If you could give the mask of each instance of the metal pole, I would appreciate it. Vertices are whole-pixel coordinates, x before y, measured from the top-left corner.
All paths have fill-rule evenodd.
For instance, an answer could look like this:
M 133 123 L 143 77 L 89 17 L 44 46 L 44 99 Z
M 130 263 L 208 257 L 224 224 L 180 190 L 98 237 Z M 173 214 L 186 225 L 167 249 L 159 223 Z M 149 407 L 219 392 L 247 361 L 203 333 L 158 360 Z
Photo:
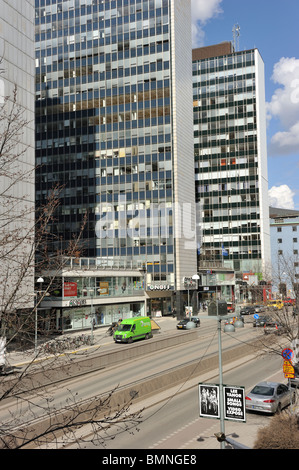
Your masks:
M 37 355 L 37 313 L 38 297 L 38 293 L 36 293 L 35 302 L 35 355 Z
M 221 320 L 218 315 L 218 303 L 216 300 L 217 304 L 217 308 L 218 326 L 218 343 L 219 365 L 219 396 L 220 418 L 220 429 L 223 434 L 225 434 L 224 415 L 224 409 L 223 384 L 222 363 L 222 354 L 221 333 Z M 225 449 L 225 443 L 224 441 L 219 445 L 221 445 L 221 449 Z
M 144 292 L 145 298 L 144 303 L 144 307 L 145 313 L 144 311 L 144 316 L 147 316 L 147 299 L 146 294 L 147 296 L 146 292 L 147 284 L 147 272 L 145 269 L 144 276 Z
M 93 304 L 93 296 L 94 292 L 92 290 L 91 293 L 91 344 L 93 344 L 93 324 L 94 316 L 93 318 L 94 313 Z
M 35 354 L 36 356 L 38 352 L 37 345 L 37 335 L 38 317 L 38 313 L 37 315 L 39 301 L 39 295 L 42 296 L 42 285 L 44 281 L 45 280 L 41 277 L 40 276 L 37 280 L 38 284 L 39 282 L 40 290 L 36 292 L 35 312 Z M 43 298 L 41 297 L 40 297 L 41 300 Z

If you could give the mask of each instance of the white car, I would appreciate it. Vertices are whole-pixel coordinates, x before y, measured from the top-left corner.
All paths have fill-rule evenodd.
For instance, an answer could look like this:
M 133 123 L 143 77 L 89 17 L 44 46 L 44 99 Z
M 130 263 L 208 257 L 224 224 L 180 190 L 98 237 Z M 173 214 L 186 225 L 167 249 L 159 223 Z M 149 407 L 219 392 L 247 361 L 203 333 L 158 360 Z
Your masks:
M 274 382 L 260 382 L 247 394 L 245 398 L 246 402 L 246 410 L 250 411 L 254 411 L 275 414 L 273 413 L 280 412 L 284 408 L 290 404 L 295 402 L 295 394 L 294 390 L 289 389 L 285 384 Z
M 265 309 L 263 305 L 257 305 L 253 308 L 255 308 L 255 313 L 260 313 L 264 311 L 265 311 Z

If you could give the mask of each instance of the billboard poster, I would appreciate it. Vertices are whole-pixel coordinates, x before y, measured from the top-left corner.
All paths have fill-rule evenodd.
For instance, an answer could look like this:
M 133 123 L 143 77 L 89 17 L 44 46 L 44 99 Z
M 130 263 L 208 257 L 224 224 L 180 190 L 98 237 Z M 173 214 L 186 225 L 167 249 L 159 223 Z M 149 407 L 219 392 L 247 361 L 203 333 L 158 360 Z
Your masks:
M 244 387 L 228 386 L 223 386 L 223 404 L 222 402 L 224 419 L 229 420 L 241 421 L 246 422 L 245 403 L 245 391 Z M 216 384 L 205 384 L 201 383 L 199 386 L 199 416 L 207 418 L 216 418 L 220 419 L 220 386 Z
M 64 282 L 64 297 L 77 297 L 77 283 L 75 282 Z
M 219 385 L 203 384 L 199 384 L 199 405 L 200 417 L 220 418 L 219 395 Z
M 223 391 L 224 389 L 224 418 L 228 420 L 242 421 L 246 422 L 245 403 L 245 391 L 244 387 L 224 386 Z
M 101 281 L 99 284 L 99 288 L 100 296 L 110 295 L 109 294 L 109 282 L 105 281 Z

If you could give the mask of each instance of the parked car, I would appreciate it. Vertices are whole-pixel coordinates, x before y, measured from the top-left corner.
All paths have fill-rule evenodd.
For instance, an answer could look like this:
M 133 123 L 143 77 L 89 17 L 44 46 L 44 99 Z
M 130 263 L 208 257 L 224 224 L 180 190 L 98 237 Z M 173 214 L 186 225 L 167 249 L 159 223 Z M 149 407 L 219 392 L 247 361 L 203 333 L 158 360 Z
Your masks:
M 284 304 L 287 305 L 295 305 L 296 301 L 297 300 L 287 297 L 289 298 L 285 298 L 283 301 Z
M 271 317 L 267 315 L 262 315 L 264 316 L 259 316 L 259 318 L 253 320 L 253 327 L 261 327 L 265 325 L 268 321 L 268 323 L 271 322 Z
M 192 320 L 196 325 L 196 327 L 199 327 L 200 325 L 200 318 L 198 317 L 192 316 L 191 318 L 191 322 Z
M 247 315 L 254 314 L 255 312 L 255 308 L 252 306 L 245 306 L 240 309 L 240 315 Z
M 265 334 L 269 334 L 273 333 L 279 335 L 283 334 L 285 331 L 285 327 L 284 327 L 277 322 L 275 321 L 269 321 L 264 324 L 264 332 Z
M 270 308 L 277 310 L 281 310 L 284 306 L 283 302 L 281 300 L 277 299 L 278 300 L 274 300 L 268 301 L 267 306 Z
M 200 319 L 197 317 L 191 317 L 191 319 L 187 318 L 182 319 L 177 325 L 177 329 L 187 329 L 187 324 L 192 321 L 195 325 L 195 327 L 201 326 L 200 325 Z
M 299 311 L 299 307 L 298 306 L 294 306 L 292 314 L 293 314 L 293 316 L 294 318 L 297 314 L 298 316 Z
M 269 413 L 273 414 L 280 411 L 287 406 L 294 402 L 295 398 L 295 394 L 294 390 L 290 390 L 285 384 L 274 382 L 260 382 L 249 392 L 245 398 L 246 402 L 245 406 L 246 410 Z
M 290 383 L 291 387 L 294 387 L 299 388 L 299 363 L 295 363 L 294 366 L 295 377 L 290 379 Z
M 264 311 L 265 311 L 265 309 L 264 305 L 255 305 L 254 307 L 255 313 L 260 313 Z

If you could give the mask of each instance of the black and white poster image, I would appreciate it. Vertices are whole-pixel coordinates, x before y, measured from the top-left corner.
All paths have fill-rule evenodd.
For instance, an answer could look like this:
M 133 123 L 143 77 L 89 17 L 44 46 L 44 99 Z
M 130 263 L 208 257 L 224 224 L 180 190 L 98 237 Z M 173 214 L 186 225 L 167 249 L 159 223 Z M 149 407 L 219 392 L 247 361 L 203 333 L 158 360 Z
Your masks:
M 219 386 L 215 385 L 201 384 L 199 386 L 199 401 L 200 417 L 211 417 L 218 418 L 220 417 L 219 404 Z

